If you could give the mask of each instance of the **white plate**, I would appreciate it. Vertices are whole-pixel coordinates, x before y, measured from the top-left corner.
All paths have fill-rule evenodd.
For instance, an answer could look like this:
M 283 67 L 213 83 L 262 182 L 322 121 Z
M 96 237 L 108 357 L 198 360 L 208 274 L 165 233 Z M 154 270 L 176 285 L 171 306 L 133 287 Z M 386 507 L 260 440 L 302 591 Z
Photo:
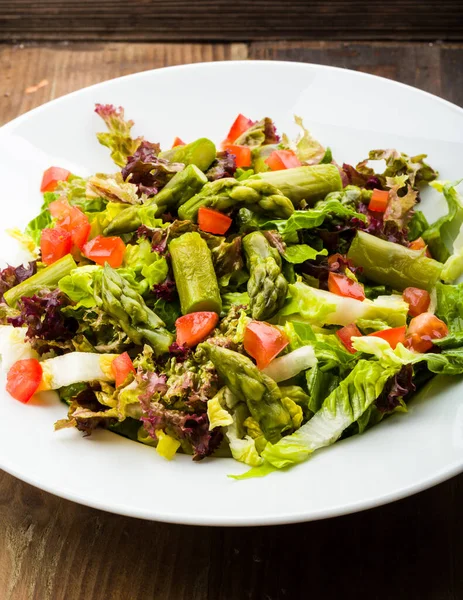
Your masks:
M 227 474 L 243 472 L 245 467 L 229 459 L 213 459 L 197 464 L 183 455 L 168 463 L 152 449 L 105 431 L 84 439 L 76 430 L 53 432 L 53 423 L 67 412 L 52 393 L 43 403 L 23 405 L 0 391 L 0 467 L 35 486 L 80 503 L 121 514 L 162 521 L 208 525 L 247 525 L 288 523 L 338 515 L 372 507 L 415 493 L 461 472 L 463 464 L 463 381 L 435 379 L 411 405 L 408 414 L 394 416 L 365 434 L 348 439 L 314 455 L 309 461 L 287 472 L 275 473 L 265 478 L 239 482 L 227 478 Z M 205 135 L 220 142 L 238 111 L 254 119 L 267 115 L 275 119 L 280 131 L 295 132 L 292 115 L 301 115 L 315 136 L 332 148 L 335 159 L 355 164 L 373 148 L 396 147 L 409 154 L 428 153 L 430 163 L 441 172 L 442 179 L 463 176 L 463 110 L 431 95 L 385 79 L 340 69 L 306 64 L 275 62 L 231 62 L 190 65 L 146 72 L 102 83 L 56 100 L 14 120 L 0 130 L 0 175 L 2 198 L 2 228 L 24 225 L 37 213 L 41 200 L 38 190 L 43 169 L 54 163 L 80 174 L 114 170 L 106 149 L 98 144 L 94 134 L 105 128 L 93 111 L 94 102 L 121 104 L 136 122 L 135 133 L 168 146 L 176 135 L 188 140 Z M 13 261 L 15 246 L 3 233 L 0 237 L 0 257 Z M 424 205 L 433 207 L 432 216 L 443 210 L 442 202 L 435 204 L 428 193 Z

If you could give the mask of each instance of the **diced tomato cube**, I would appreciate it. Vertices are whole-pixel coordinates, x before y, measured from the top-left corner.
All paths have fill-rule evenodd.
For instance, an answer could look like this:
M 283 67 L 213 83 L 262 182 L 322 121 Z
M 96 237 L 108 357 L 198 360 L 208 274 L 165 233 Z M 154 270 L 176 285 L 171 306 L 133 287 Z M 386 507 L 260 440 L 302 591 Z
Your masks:
M 385 212 L 388 204 L 389 192 L 377 189 L 374 189 L 368 206 L 369 210 L 376 212 Z
M 407 287 L 403 292 L 403 300 L 409 304 L 409 309 L 408 314 L 413 317 L 415 317 L 427 311 L 430 305 L 431 299 L 430 295 L 428 291 L 413 287 Z
M 243 167 L 247 167 L 251 166 L 251 150 L 248 146 L 244 146 L 229 144 L 224 145 L 224 149 L 228 151 L 235 156 L 236 167 L 240 168 Z
M 402 327 L 390 328 L 386 329 L 375 332 L 369 334 L 369 336 L 379 337 L 387 341 L 390 345 L 392 349 L 395 349 L 399 342 L 400 343 L 405 344 L 405 338 L 406 326 L 400 326 Z
M 269 167 L 272 171 L 281 170 L 298 167 L 301 166 L 301 162 L 293 151 L 289 150 L 274 150 L 270 155 L 265 161 L 265 162 Z
M 181 146 L 185 145 L 185 142 L 178 137 L 175 137 L 174 142 L 173 140 L 172 148 L 179 146 Z
M 218 211 L 209 208 L 201 207 L 198 212 L 198 222 L 199 228 L 203 231 L 218 235 L 221 235 L 225 234 L 232 224 L 232 219 Z
M 285 333 L 277 327 L 264 322 L 252 320 L 246 327 L 244 337 L 244 348 L 247 353 L 255 359 L 259 369 L 263 369 L 288 345 L 289 341 Z
M 57 186 L 60 181 L 66 181 L 71 173 L 67 170 L 63 168 L 57 167 L 51 167 L 44 171 L 40 191 L 43 192 L 51 192 L 55 190 Z
M 46 228 L 42 230 L 40 244 L 42 259 L 43 262 L 48 265 L 55 262 L 67 254 L 71 252 L 72 244 L 72 235 L 67 231 L 59 227 L 53 228 Z
M 236 118 L 230 129 L 225 141 L 224 144 L 228 143 L 233 144 L 234 141 L 252 126 L 255 123 L 240 113 Z
M 342 274 L 338 274 L 330 272 L 328 276 L 328 287 L 329 291 L 340 296 L 349 297 L 362 301 L 365 299 L 364 287 L 359 283 Z
M 99 235 L 86 243 L 83 247 L 82 251 L 83 255 L 98 264 L 103 265 L 107 262 L 111 267 L 116 268 L 120 267 L 122 263 L 126 247 L 122 239 L 116 236 L 112 237 L 106 237 Z
M 112 362 L 111 367 L 115 380 L 116 387 L 118 387 L 124 383 L 131 372 L 134 373 L 136 372 L 133 364 L 131 359 L 126 351 L 115 358 Z
M 356 325 L 352 323 L 336 331 L 337 336 L 341 342 L 351 354 L 353 354 L 358 351 L 353 347 L 351 339 L 353 337 L 361 337 L 362 334 Z
M 194 347 L 208 336 L 216 326 L 219 320 L 218 314 L 214 312 L 204 311 L 200 311 L 187 314 L 177 319 L 175 323 L 177 336 L 176 338 L 177 344 L 181 346 L 185 344 L 189 347 Z
M 41 382 L 42 376 L 42 368 L 38 360 L 33 358 L 20 360 L 14 363 L 9 370 L 7 376 L 7 383 L 6 388 L 12 397 L 26 404 L 37 390 Z
M 425 312 L 413 318 L 410 322 L 406 339 L 406 346 L 418 352 L 423 353 L 429 350 L 433 347 L 433 340 L 437 339 L 441 339 L 447 336 L 449 332 L 447 325 L 440 319 L 431 313 Z

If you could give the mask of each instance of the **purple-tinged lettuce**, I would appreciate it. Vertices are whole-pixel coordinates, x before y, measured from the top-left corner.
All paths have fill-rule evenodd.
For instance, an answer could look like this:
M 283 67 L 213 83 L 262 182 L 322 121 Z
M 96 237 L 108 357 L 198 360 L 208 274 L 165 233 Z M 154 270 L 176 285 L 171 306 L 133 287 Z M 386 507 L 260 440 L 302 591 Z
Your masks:
M 104 105 L 100 104 L 95 104 L 95 111 L 104 121 L 109 131 L 97 134 L 98 141 L 111 150 L 111 157 L 118 167 L 124 167 L 128 157 L 133 155 L 143 139 L 141 136 L 135 139 L 131 138 L 131 130 L 134 124 L 133 120 L 125 120 L 124 115 L 124 108 L 118 107 L 108 104 Z
M 28 297 L 22 297 L 18 304 L 20 312 L 19 316 L 8 319 L 9 323 L 15 327 L 27 327 L 26 335 L 35 349 L 41 354 L 53 349 L 60 350 L 73 350 L 73 345 L 69 343 L 77 331 L 78 323 L 74 318 L 65 316 L 60 310 L 69 305 L 69 300 L 66 295 L 59 290 L 55 290 Z
M 182 170 L 185 166 L 181 163 L 175 163 L 158 157 L 160 149 L 159 144 L 153 144 L 146 141 L 142 141 L 134 153 L 128 157 L 127 161 L 122 170 L 122 176 L 124 180 L 136 185 L 140 194 L 145 194 L 148 196 L 153 196 L 165 185 L 174 174 Z
M 17 267 L 9 266 L 0 271 L 0 302 L 4 302 L 3 296 L 5 292 L 27 279 L 36 273 L 37 269 L 36 261 L 32 261 L 25 265 L 21 265 Z
M 234 177 L 236 170 L 236 159 L 234 155 L 226 149 L 225 151 L 217 153 L 217 157 L 205 174 L 209 181 L 213 181 L 224 178 L 230 177 Z

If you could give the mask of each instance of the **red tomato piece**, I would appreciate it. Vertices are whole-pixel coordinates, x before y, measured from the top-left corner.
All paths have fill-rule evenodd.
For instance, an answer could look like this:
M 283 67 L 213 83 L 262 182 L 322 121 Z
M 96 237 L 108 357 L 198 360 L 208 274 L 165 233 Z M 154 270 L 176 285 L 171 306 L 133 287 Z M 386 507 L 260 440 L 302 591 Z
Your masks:
M 72 206 L 65 200 L 60 199 L 51 203 L 48 208 L 53 217 L 57 219 L 57 226 L 69 232 L 72 237 L 72 243 L 81 251 L 88 238 L 91 227 L 87 216 L 78 207 Z
M 265 161 L 265 162 L 269 167 L 272 171 L 281 170 L 298 167 L 301 166 L 301 163 L 296 155 L 293 151 L 289 150 L 274 150 L 269 156 Z
M 41 382 L 42 376 L 42 367 L 37 359 L 24 359 L 15 362 L 11 367 L 7 375 L 7 383 L 6 388 L 12 397 L 26 404 L 37 390 Z
M 431 349 L 433 345 L 433 340 L 437 339 L 441 339 L 447 336 L 449 332 L 446 324 L 432 313 L 425 312 L 413 318 L 410 322 L 406 342 L 406 346 L 418 352 L 423 353 Z
M 247 325 L 244 336 L 244 348 L 247 353 L 255 359 L 259 369 L 264 369 L 289 343 L 287 336 L 278 328 L 265 322 L 257 321 L 253 320 Z
M 198 222 L 199 228 L 203 231 L 219 235 L 224 235 L 232 224 L 232 219 L 218 211 L 209 208 L 201 207 L 198 212 Z
M 66 181 L 71 173 L 67 170 L 63 168 L 57 167 L 51 167 L 44 171 L 40 189 L 41 192 L 51 192 L 55 190 L 57 186 L 59 181 Z
M 409 244 L 409 248 L 413 250 L 421 250 L 425 249 L 425 254 L 428 258 L 432 258 L 432 256 L 426 244 L 423 239 L 423 238 L 420 237 L 413 241 Z
M 228 151 L 235 156 L 236 167 L 246 167 L 251 166 L 251 150 L 249 147 L 245 146 L 229 144 L 225 144 L 224 149 Z
M 365 299 L 364 287 L 359 283 L 352 280 L 345 275 L 330 272 L 328 276 L 328 287 L 329 291 L 340 296 L 349 297 L 362 301 Z
M 54 201 L 49 204 L 48 209 L 52 216 L 56 219 L 64 219 L 69 216 L 71 207 L 69 203 L 66 199 L 59 199 Z
M 255 123 L 240 113 L 236 118 L 230 129 L 225 141 L 224 141 L 223 145 L 228 143 L 232 144 L 235 140 L 252 126 Z
M 202 311 L 190 313 L 178 318 L 175 323 L 176 331 L 177 335 L 176 340 L 178 345 L 186 345 L 189 347 L 194 347 L 208 336 L 216 326 L 219 320 L 218 314 L 214 312 Z
M 388 204 L 389 192 L 377 189 L 373 189 L 373 193 L 368 206 L 369 210 L 376 212 L 385 212 Z
M 89 241 L 83 246 L 82 253 L 88 258 L 98 264 L 103 265 L 107 262 L 112 268 L 117 268 L 121 266 L 126 247 L 122 239 L 116 236 L 110 237 L 106 237 L 99 235 Z
M 353 354 L 358 351 L 353 347 L 351 339 L 353 337 L 361 337 L 362 334 L 355 324 L 352 323 L 336 331 L 337 336 L 341 342 L 349 352 Z
M 124 383 L 128 377 L 129 373 L 135 373 L 135 369 L 131 359 L 126 351 L 118 356 L 112 361 L 111 368 L 113 374 L 115 378 L 116 387 L 118 387 Z
M 69 232 L 59 227 L 52 228 L 46 228 L 42 230 L 40 244 L 42 259 L 43 262 L 48 265 L 55 262 L 70 252 L 72 247 L 72 238 Z
M 399 342 L 400 343 L 404 344 L 406 336 L 405 334 L 406 330 L 406 326 L 399 327 L 386 329 L 368 334 L 370 336 L 378 337 L 383 339 L 387 341 L 390 345 L 392 349 L 395 349 Z
M 185 145 L 185 142 L 178 137 L 175 137 L 174 142 L 173 140 L 172 148 L 179 146 L 181 146 Z
M 427 311 L 430 305 L 431 299 L 430 294 L 425 290 L 413 287 L 407 287 L 403 292 L 403 297 L 404 301 L 408 303 L 409 307 L 408 314 L 413 317 L 415 317 Z

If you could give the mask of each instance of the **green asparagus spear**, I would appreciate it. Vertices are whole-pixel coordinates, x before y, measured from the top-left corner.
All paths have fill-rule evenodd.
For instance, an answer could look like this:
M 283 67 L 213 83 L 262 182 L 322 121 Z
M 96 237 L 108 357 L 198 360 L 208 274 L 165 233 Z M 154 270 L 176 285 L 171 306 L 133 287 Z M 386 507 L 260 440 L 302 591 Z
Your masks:
M 215 159 L 216 157 L 216 148 L 213 142 L 206 138 L 202 138 L 182 146 L 177 146 L 171 149 L 159 153 L 159 158 L 167 159 L 172 162 L 179 162 L 188 165 L 192 164 L 197 166 L 203 172 L 207 170 Z
M 201 170 L 193 164 L 186 166 L 184 170 L 176 174 L 156 196 L 154 196 L 153 201 L 157 206 L 156 216 L 158 217 L 172 209 L 176 209 L 187 201 L 200 191 L 204 185 L 208 182 L 207 178 Z
M 279 171 L 272 171 L 262 172 L 250 177 L 248 181 L 255 180 L 262 180 L 271 184 L 280 190 L 282 194 L 291 200 L 296 208 L 300 205 L 301 201 L 304 200 L 309 204 L 313 205 L 317 200 L 324 199 L 327 194 L 335 191 L 339 191 L 343 188 L 339 170 L 335 165 L 329 164 L 318 164 L 318 165 L 298 167 Z
M 253 319 L 264 320 L 273 317 L 283 305 L 287 294 L 288 284 L 281 271 L 282 265 L 281 257 L 276 249 L 272 248 L 263 233 L 257 231 L 249 234 L 243 238 L 243 248 L 246 256 L 247 264 L 250 275 L 247 286 Z
M 205 185 L 199 193 L 180 207 L 178 213 L 180 219 L 196 221 L 199 208 L 206 207 L 220 211 L 224 211 L 234 206 L 246 206 L 254 211 L 278 218 L 288 218 L 294 210 L 292 203 L 274 186 L 264 181 L 250 179 L 240 182 L 232 178 L 223 178 Z
M 233 394 L 241 401 L 246 403 L 251 414 L 258 423 L 267 440 L 273 443 L 281 439 L 282 434 L 292 430 L 292 423 L 290 414 L 283 404 L 281 398 L 281 393 L 276 383 L 258 369 L 250 359 L 243 355 L 229 349 L 208 343 L 203 343 L 200 347 L 212 362 L 221 378 Z
M 217 279 L 214 270 L 210 251 L 206 243 L 197 232 L 188 232 L 171 241 L 169 246 L 174 274 L 181 305 L 182 314 L 200 311 L 211 311 L 220 314 L 222 305 Z
M 172 178 L 158 194 L 148 200 L 144 205 L 130 206 L 119 213 L 115 217 L 109 224 L 104 231 L 104 235 L 116 235 L 135 231 L 142 224 L 141 211 L 148 206 L 155 206 L 154 217 L 159 217 L 163 214 L 178 207 L 199 192 L 208 179 L 195 165 L 191 164 L 181 171 L 175 174 Z
M 125 233 L 129 233 L 137 230 L 142 223 L 140 215 L 140 206 L 136 205 L 131 205 L 118 213 L 109 223 L 102 233 L 106 236 L 119 235 Z
M 351 245 L 347 256 L 355 265 L 361 267 L 365 276 L 375 282 L 388 285 L 394 289 L 401 291 L 407 287 L 416 287 L 430 291 L 435 287 L 443 268 L 443 264 L 425 256 L 424 252 L 412 250 L 398 244 L 386 241 L 361 231 L 358 231 Z
M 67 254 L 62 258 L 52 264 L 41 270 L 36 274 L 10 289 L 4 295 L 4 300 L 9 306 L 14 307 L 19 299 L 24 296 L 31 296 L 44 287 L 51 287 L 56 286 L 59 280 L 69 274 L 71 270 L 75 269 L 77 266 L 71 255 Z
M 96 275 L 94 282 L 94 292 L 97 305 L 103 309 L 123 330 L 134 343 L 140 345 L 145 341 L 151 345 L 156 355 L 166 353 L 173 341 L 173 336 L 165 327 L 164 322 L 150 309 L 146 305 L 142 297 L 130 286 L 129 282 L 116 271 L 106 264 L 103 270 Z

